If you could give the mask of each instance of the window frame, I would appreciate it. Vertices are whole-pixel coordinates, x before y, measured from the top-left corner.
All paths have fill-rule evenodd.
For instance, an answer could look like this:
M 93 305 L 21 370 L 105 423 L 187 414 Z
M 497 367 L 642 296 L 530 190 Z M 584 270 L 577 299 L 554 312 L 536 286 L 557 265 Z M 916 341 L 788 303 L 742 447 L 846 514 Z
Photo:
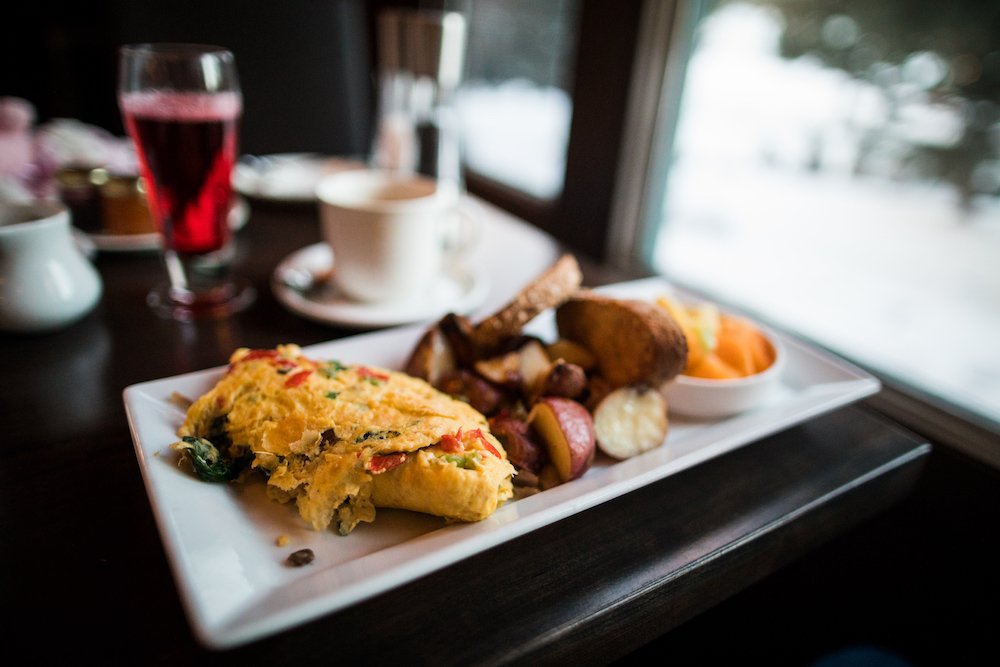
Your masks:
M 635 54 L 634 44 L 646 3 L 622 3 L 615 0 L 580 0 L 580 10 L 571 87 L 572 112 L 563 189 L 554 200 L 543 200 L 466 168 L 465 173 L 466 186 L 469 192 L 541 228 L 572 249 L 596 260 L 607 260 L 609 226 L 622 147 L 622 136 L 626 122 L 626 99 L 629 93 Z

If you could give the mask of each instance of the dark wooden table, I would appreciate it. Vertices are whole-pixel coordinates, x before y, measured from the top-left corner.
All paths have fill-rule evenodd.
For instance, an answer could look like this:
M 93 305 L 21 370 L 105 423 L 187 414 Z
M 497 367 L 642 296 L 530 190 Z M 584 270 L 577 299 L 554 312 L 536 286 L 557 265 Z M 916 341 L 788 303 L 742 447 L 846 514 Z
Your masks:
M 389 664 L 494 664 L 515 662 L 601 664 L 615 660 L 740 590 L 906 495 L 919 475 L 930 446 L 859 404 L 830 413 L 528 534 L 367 601 L 258 642 L 220 653 L 200 647 L 187 624 L 145 491 L 126 422 L 121 392 L 129 384 L 222 365 L 236 346 L 266 347 L 287 341 L 309 345 L 357 332 L 306 321 L 278 304 L 267 287 L 273 267 L 289 253 L 319 239 L 314 209 L 255 203 L 249 225 L 238 234 L 238 270 L 256 283 L 260 294 L 253 308 L 229 320 L 182 324 L 158 319 L 145 307 L 144 294 L 163 273 L 156 253 L 100 254 L 96 259 L 106 290 L 97 310 L 67 329 L 46 335 L 0 335 L 0 425 L 0 510 L 3 550 L 2 589 L 9 653 L 22 649 L 39 662 L 111 660 L 125 664 L 294 664 L 298 663 Z M 610 274 L 585 265 L 586 284 L 605 282 Z

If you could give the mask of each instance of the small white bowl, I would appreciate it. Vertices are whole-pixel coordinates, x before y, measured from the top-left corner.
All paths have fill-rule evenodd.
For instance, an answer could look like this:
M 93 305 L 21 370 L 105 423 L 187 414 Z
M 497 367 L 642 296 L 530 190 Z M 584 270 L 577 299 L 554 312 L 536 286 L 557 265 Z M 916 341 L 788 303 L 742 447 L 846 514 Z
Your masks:
M 764 327 L 757 325 L 775 350 L 774 362 L 765 370 L 750 376 L 732 379 L 711 379 L 694 377 L 680 374 L 664 386 L 663 392 L 667 399 L 669 414 L 699 418 L 719 418 L 732 416 L 758 407 L 774 395 L 780 384 L 786 358 L 786 353 L 780 340 L 773 332 Z

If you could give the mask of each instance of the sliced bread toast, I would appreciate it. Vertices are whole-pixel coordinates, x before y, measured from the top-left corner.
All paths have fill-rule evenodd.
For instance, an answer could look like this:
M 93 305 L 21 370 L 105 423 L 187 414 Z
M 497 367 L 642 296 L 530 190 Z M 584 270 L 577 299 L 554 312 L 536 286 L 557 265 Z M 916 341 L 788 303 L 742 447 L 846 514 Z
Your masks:
M 571 254 L 564 254 L 538 276 L 517 293 L 513 299 L 498 311 L 479 322 L 472 331 L 472 338 L 478 349 L 485 353 L 497 349 L 506 341 L 521 335 L 523 327 L 543 311 L 561 304 L 580 287 L 582 280 L 582 273 L 576 258 Z

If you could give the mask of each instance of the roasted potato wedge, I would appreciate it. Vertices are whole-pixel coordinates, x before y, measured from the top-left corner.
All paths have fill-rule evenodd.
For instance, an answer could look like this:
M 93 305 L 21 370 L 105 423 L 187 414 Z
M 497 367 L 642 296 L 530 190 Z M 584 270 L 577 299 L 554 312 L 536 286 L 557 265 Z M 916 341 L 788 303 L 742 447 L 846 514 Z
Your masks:
M 685 334 L 678 323 L 663 309 L 651 303 L 610 297 L 588 290 L 580 290 L 556 308 L 555 315 L 559 335 L 583 345 L 594 354 L 600 374 L 614 387 L 635 384 L 657 386 L 674 377 L 683 370 L 687 357 L 687 343 Z

